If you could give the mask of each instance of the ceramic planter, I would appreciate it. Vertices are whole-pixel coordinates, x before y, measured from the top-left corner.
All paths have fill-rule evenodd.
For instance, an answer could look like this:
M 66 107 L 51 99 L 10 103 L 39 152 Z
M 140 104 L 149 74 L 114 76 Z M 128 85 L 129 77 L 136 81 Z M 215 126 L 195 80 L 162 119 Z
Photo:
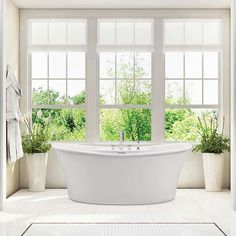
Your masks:
M 208 191 L 221 191 L 222 189 L 223 170 L 224 166 L 224 154 L 204 153 L 203 154 L 203 159 L 204 173 L 205 185 L 205 189 Z
M 36 192 L 45 191 L 46 177 L 47 164 L 48 154 L 46 153 L 37 153 L 33 154 L 27 154 L 26 156 L 27 160 L 27 164 L 28 182 L 28 187 L 29 191 Z

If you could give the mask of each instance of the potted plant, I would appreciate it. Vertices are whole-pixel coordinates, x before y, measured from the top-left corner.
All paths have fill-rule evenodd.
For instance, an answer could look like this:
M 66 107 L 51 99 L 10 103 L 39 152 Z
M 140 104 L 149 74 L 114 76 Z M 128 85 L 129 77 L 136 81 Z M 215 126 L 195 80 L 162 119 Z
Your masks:
M 27 115 L 22 119 L 26 125 L 28 132 L 22 136 L 22 142 L 23 150 L 26 156 L 27 164 L 28 182 L 28 186 L 29 190 L 34 192 L 39 191 L 45 191 L 46 175 L 48 152 L 52 146 L 49 142 L 49 134 L 48 127 L 50 116 L 42 120 L 42 124 L 38 123 L 31 125 L 30 119 Z M 40 109 L 37 113 L 37 116 L 40 117 L 42 116 L 42 112 Z
M 223 118 L 222 129 L 223 130 L 219 131 L 218 122 L 217 118 L 212 118 L 207 122 L 204 116 L 202 120 L 198 117 L 199 124 L 199 128 L 198 132 L 200 135 L 200 143 L 194 147 L 193 151 L 195 151 L 203 153 L 203 165 L 204 169 L 205 189 L 208 191 L 221 191 L 222 189 L 223 170 L 224 164 L 224 151 L 230 151 L 230 142 L 229 138 L 225 137 L 223 131 L 224 133 L 224 128 L 225 118 Z

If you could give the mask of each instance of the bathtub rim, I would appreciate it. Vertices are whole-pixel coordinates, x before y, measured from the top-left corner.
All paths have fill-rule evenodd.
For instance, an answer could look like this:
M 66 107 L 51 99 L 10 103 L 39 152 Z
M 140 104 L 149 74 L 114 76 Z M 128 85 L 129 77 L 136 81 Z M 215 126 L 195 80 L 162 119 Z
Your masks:
M 142 152 L 128 153 L 117 153 L 115 149 L 113 154 L 112 149 L 111 152 L 102 152 L 100 148 L 99 153 L 95 148 L 108 147 L 104 145 L 98 145 L 100 146 L 95 145 L 77 144 L 68 143 L 63 145 L 61 144 L 54 144 L 56 143 L 52 144 L 52 145 L 55 150 L 55 151 L 66 152 L 81 154 L 97 156 L 102 157 L 120 157 L 118 158 L 126 157 L 135 157 L 154 156 L 158 156 L 171 154 L 176 153 L 189 152 L 192 148 L 192 144 L 188 143 L 168 144 L 148 145 L 143 146 L 146 147 L 150 147 L 155 148 L 155 146 L 178 146 L 175 148 L 170 149 L 172 150 L 168 150 L 168 148 L 164 150 L 157 150 L 153 149 L 139 150 Z M 86 150 L 85 147 L 88 148 L 92 148 L 92 152 L 91 150 Z M 75 147 L 81 147 L 81 149 L 75 149 Z

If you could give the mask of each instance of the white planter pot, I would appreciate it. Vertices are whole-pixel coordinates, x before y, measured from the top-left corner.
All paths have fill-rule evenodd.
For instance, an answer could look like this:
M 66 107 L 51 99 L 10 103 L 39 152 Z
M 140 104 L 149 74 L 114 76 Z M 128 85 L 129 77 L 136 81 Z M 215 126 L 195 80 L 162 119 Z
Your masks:
M 46 177 L 47 164 L 48 154 L 46 153 L 37 153 L 33 154 L 27 154 L 26 156 L 27 160 L 27 164 L 28 182 L 28 190 L 34 192 L 36 192 L 45 191 Z
M 203 154 L 203 159 L 204 173 L 205 185 L 205 189 L 208 191 L 221 191 L 222 189 L 223 170 L 224 166 L 224 154 L 204 153 Z

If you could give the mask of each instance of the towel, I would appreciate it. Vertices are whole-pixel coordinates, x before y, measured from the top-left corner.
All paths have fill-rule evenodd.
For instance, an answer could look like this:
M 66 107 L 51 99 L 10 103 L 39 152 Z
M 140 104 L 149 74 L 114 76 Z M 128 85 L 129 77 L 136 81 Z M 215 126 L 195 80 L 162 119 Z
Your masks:
M 8 73 L 6 84 L 6 110 L 7 132 L 7 150 L 8 162 L 14 162 L 22 157 L 23 157 L 23 153 L 21 137 L 20 125 L 19 123 L 22 116 L 20 111 L 19 104 L 19 100 L 21 97 L 21 90 L 19 85 L 14 74 L 10 73 Z

